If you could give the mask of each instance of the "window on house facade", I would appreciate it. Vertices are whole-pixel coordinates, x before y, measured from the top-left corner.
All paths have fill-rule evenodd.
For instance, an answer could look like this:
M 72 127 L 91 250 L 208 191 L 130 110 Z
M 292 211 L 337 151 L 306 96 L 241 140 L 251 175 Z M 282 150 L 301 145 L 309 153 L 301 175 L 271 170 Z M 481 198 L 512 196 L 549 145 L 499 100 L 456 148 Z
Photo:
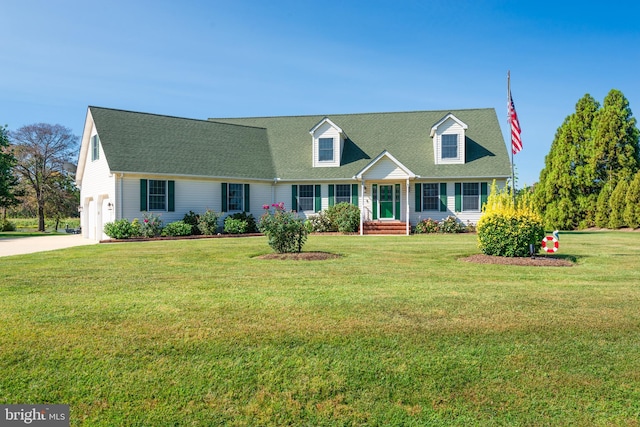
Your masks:
M 334 143 L 333 138 L 319 138 L 318 143 L 319 152 L 318 153 L 319 157 L 318 158 L 320 162 L 325 161 L 330 162 L 334 160 Z
M 480 211 L 480 183 L 462 183 L 462 211 Z
M 339 184 L 335 186 L 335 204 L 343 202 L 350 203 L 352 199 L 351 194 L 351 184 Z
M 162 211 L 166 210 L 167 194 L 167 182 L 163 180 L 148 180 L 148 211 Z
M 442 159 L 454 159 L 458 158 L 458 134 L 443 134 L 441 137 L 441 150 L 442 148 L 441 155 Z
M 99 140 L 98 135 L 95 135 L 91 137 L 91 160 L 94 161 L 99 159 Z
M 298 206 L 298 210 L 303 211 L 314 211 L 314 185 L 299 185 Z
M 426 183 L 422 185 L 423 191 L 423 211 L 436 211 L 440 210 L 439 184 L 435 183 Z
M 239 184 L 229 183 L 228 186 L 228 206 L 227 204 L 228 211 L 243 211 L 243 203 L 244 197 L 243 190 L 244 184 Z

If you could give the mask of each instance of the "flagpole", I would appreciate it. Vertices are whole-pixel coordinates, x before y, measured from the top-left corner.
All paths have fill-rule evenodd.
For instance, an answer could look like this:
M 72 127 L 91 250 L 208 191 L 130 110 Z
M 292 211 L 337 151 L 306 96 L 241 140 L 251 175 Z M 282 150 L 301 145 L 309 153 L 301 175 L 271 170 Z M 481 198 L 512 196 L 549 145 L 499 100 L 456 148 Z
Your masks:
M 514 199 L 514 205 L 515 203 L 515 184 L 514 161 L 514 157 L 513 142 L 510 147 L 511 149 L 511 176 L 512 182 L 511 184 L 512 188 L 512 192 Z M 510 81 L 510 70 L 508 70 L 507 79 L 507 105 L 509 106 L 511 102 Z M 511 127 L 511 114 L 508 114 L 508 118 L 509 132 L 512 132 Z

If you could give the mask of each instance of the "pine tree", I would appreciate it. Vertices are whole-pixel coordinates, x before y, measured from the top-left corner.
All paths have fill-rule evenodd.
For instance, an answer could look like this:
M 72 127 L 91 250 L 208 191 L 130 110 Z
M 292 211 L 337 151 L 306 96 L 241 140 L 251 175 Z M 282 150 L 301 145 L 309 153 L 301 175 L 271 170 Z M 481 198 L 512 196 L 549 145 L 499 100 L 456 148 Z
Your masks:
M 535 190 L 535 198 L 536 206 L 542 214 L 545 226 L 550 228 L 573 229 L 579 226 L 584 227 L 593 224 L 595 213 L 594 207 L 596 199 L 597 191 L 594 185 L 594 175 L 590 160 L 590 156 L 593 151 L 592 126 L 599 105 L 591 95 L 587 94 L 576 103 L 576 112 L 566 118 L 562 125 L 557 131 L 549 153 L 545 159 L 545 167 L 541 173 L 539 182 Z
M 626 224 L 623 218 L 623 216 L 626 204 L 626 195 L 629 187 L 627 179 L 620 179 L 612 192 L 609 202 L 610 213 L 609 218 L 608 228 L 613 229 L 618 229 L 624 227 Z
M 625 208 L 623 216 L 625 222 L 627 226 L 635 229 L 636 228 L 640 227 L 640 171 L 635 174 L 633 179 L 630 183 L 627 191 L 625 203 Z
M 605 97 L 602 109 L 597 114 L 594 121 L 594 150 L 590 166 L 594 171 L 596 182 L 601 185 L 610 180 L 631 179 L 638 169 L 638 144 L 639 134 L 636 125 L 636 120 L 633 116 L 628 101 L 619 90 L 613 89 Z
M 610 198 L 613 191 L 613 182 L 607 182 L 602 189 L 599 194 L 597 200 L 595 220 L 595 226 L 602 228 L 606 228 L 609 226 L 610 206 Z
M 6 208 L 19 203 L 17 198 L 20 194 L 17 188 L 18 184 L 18 180 L 16 176 L 12 171 L 17 162 L 16 158 L 11 150 L 7 133 L 6 127 L 0 127 L 0 209 L 2 209 L 2 218 L 0 218 L 0 222 L 6 220 Z

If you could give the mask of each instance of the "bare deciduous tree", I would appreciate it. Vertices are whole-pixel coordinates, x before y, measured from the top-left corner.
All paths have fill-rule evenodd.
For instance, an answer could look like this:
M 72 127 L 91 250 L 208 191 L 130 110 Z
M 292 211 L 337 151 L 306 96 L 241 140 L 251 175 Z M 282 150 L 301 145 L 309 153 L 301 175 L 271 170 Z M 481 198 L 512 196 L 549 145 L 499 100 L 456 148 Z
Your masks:
M 24 126 L 10 133 L 10 137 L 15 148 L 15 153 L 17 160 L 16 171 L 26 185 L 33 190 L 38 208 L 38 231 L 45 231 L 45 202 L 55 191 L 56 183 L 60 176 L 64 174 L 64 164 L 73 158 L 77 150 L 78 137 L 72 134 L 71 130 L 61 125 L 54 125 L 43 123 L 39 123 Z

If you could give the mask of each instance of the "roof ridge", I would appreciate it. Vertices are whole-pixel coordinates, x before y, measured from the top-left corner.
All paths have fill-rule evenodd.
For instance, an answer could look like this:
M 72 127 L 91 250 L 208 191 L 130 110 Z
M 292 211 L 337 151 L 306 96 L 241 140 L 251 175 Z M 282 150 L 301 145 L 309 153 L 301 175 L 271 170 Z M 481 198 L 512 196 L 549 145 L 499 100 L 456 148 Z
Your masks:
M 338 116 L 353 116 L 376 115 L 401 114 L 420 113 L 448 113 L 454 111 L 467 111 L 490 110 L 496 110 L 492 107 L 485 107 L 481 108 L 466 108 L 448 109 L 426 110 L 389 111 L 352 113 L 320 114 L 285 115 L 254 116 L 234 117 L 228 117 L 208 118 L 207 121 L 228 120 L 260 119 L 289 118 L 333 117 Z
M 174 119 L 207 123 L 220 124 L 230 126 L 234 126 L 257 129 L 266 129 L 265 127 L 253 126 L 241 124 L 233 123 L 229 123 L 208 119 L 201 119 L 185 117 L 170 115 L 137 111 L 114 108 L 95 106 L 89 105 L 88 108 L 91 109 L 98 109 L 118 112 L 125 113 L 142 115 L 158 117 Z

